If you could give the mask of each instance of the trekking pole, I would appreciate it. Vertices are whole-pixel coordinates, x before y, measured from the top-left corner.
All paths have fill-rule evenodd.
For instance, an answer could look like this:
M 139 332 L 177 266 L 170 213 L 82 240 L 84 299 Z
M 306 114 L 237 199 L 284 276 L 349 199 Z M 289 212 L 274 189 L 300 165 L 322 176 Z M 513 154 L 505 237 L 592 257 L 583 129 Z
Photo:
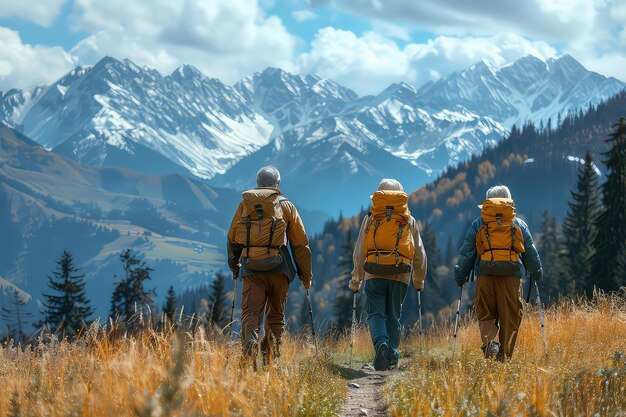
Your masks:
M 354 292 L 353 296 L 352 311 L 351 337 L 350 348 L 350 352 L 349 367 L 352 368 L 353 349 L 354 341 L 354 337 L 356 321 L 356 314 L 357 296 L 357 292 Z
M 545 328 L 543 312 L 538 285 L 536 281 L 534 281 L 535 285 L 536 291 L 537 296 L 536 296 L 539 312 L 540 325 L 540 329 L 542 334 L 543 341 L 546 357 L 548 354 L 548 349 L 547 338 Z
M 310 292 L 308 288 L 306 291 L 306 296 L 309 306 L 309 313 L 311 324 L 311 328 L 312 336 L 315 348 L 315 351 L 317 355 L 317 343 L 315 333 L 313 316 L 311 299 L 310 296 Z
M 236 302 L 238 281 L 235 277 L 234 282 L 234 289 L 233 300 L 231 309 L 230 324 L 230 328 L 229 332 L 232 334 L 232 330 L 234 318 L 234 313 Z
M 417 291 L 418 313 L 418 331 L 420 342 L 420 354 L 422 354 L 423 346 L 423 335 L 422 318 L 422 314 L 421 295 L 421 291 Z
M 453 358 L 455 354 L 455 353 L 457 337 L 459 322 L 460 316 L 460 309 L 462 300 L 463 290 L 463 286 L 461 286 L 460 291 L 460 295 L 458 301 L 457 312 L 456 310 L 455 327 L 453 341 Z

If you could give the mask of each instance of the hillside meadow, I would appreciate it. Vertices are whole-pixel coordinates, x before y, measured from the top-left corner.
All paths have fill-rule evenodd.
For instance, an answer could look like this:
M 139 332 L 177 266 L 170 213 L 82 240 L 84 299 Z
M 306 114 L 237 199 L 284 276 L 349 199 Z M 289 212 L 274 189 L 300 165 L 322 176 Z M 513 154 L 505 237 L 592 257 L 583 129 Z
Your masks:
M 281 361 L 255 371 L 239 369 L 239 346 L 232 335 L 223 336 L 221 332 L 184 329 L 160 332 L 147 328 L 139 336 L 125 337 L 103 325 L 94 325 L 76 342 L 40 340 L 18 348 L 4 344 L 0 349 L 0 416 L 253 416 L 338 416 L 347 396 L 349 335 L 320 342 L 317 355 L 309 337 L 292 334 L 285 339 Z M 456 355 L 452 357 L 452 323 L 447 323 L 427 330 L 423 344 L 415 333 L 408 332 L 403 348 L 404 357 L 398 371 L 388 373 L 384 396 L 389 414 L 395 416 L 621 416 L 626 414 L 626 295 L 600 296 L 594 303 L 566 301 L 546 311 L 547 336 L 550 352 L 545 355 L 540 333 L 537 309 L 527 308 L 515 357 L 505 364 L 484 360 L 480 355 L 478 329 L 470 314 L 464 318 L 460 329 Z M 354 345 L 355 368 L 372 359 L 373 353 L 367 329 L 360 327 Z

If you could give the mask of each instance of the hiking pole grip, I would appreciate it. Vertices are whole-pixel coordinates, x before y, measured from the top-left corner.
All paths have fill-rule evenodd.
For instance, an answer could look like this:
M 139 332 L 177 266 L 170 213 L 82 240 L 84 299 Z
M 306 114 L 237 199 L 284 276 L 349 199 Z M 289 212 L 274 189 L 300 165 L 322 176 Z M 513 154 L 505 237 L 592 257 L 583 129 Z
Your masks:
M 311 325 L 311 329 L 313 341 L 314 343 L 315 351 L 317 354 L 317 344 L 314 325 L 313 315 L 312 308 L 312 304 L 310 296 L 310 292 L 308 288 L 306 291 L 306 296 L 309 306 L 309 313 Z
M 357 292 L 354 292 L 353 296 L 352 313 L 351 333 L 350 350 L 349 367 L 352 368 L 353 350 L 354 341 L 354 337 L 356 321 L 356 316 L 357 296 Z
M 453 340 L 453 356 L 455 355 L 457 336 L 459 323 L 460 315 L 460 309 L 462 300 L 463 290 L 463 286 L 461 286 L 460 289 L 460 295 L 458 301 L 457 309 L 455 317 L 455 326 Z

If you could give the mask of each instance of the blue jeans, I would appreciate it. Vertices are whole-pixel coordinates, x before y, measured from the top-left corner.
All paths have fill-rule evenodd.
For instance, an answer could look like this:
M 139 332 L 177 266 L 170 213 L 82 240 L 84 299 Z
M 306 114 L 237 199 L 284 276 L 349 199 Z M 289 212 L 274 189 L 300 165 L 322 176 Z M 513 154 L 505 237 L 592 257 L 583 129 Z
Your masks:
M 392 356 L 390 359 L 391 364 L 396 364 L 399 357 L 398 347 L 400 342 L 400 321 L 402 305 L 408 290 L 408 285 L 402 282 L 381 278 L 368 279 L 365 283 L 366 305 L 369 328 L 373 343 L 376 351 L 381 343 L 387 343 L 391 350 Z

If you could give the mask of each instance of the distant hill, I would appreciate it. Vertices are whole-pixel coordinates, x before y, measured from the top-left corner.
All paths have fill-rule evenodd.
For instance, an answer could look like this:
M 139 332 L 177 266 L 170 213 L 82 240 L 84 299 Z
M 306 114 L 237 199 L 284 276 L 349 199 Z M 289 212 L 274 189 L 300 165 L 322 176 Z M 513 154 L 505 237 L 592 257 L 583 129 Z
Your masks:
M 154 176 L 117 168 L 97 168 L 85 166 L 47 150 L 11 128 L 0 126 L 0 230 L 4 231 L 0 244 L 0 277 L 39 300 L 47 282 L 47 276 L 64 249 L 72 251 L 78 264 L 87 275 L 87 292 L 101 316 L 107 312 L 114 276 L 123 273 L 117 256 L 122 249 L 129 247 L 141 252 L 150 266 L 155 269 L 153 284 L 162 296 L 169 285 L 180 288 L 206 281 L 211 271 L 226 267 L 223 252 L 225 232 L 240 197 L 236 191 L 213 188 L 182 175 Z

